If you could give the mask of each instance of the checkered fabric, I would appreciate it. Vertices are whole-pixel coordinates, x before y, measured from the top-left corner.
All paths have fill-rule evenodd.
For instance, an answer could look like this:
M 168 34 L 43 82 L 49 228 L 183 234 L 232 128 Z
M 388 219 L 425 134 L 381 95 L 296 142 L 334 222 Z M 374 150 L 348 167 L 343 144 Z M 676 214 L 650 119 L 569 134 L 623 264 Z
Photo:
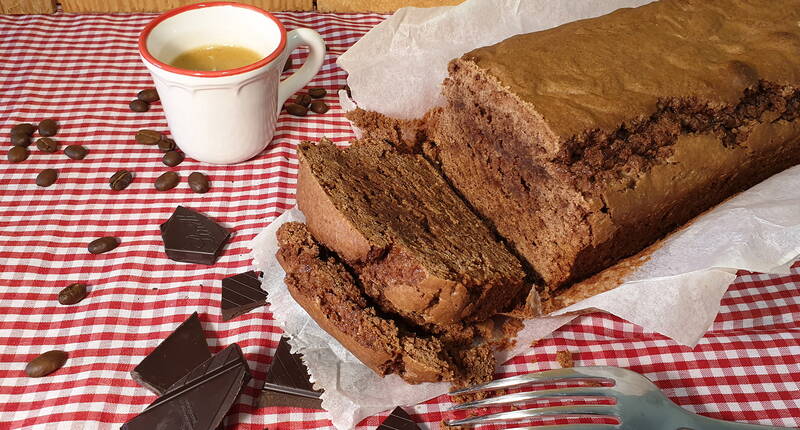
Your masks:
M 193 312 L 198 310 L 212 350 L 217 351 L 236 341 L 242 348 L 255 377 L 225 420 L 229 429 L 314 429 L 331 427 L 325 412 L 288 408 L 255 409 L 251 406 L 281 335 L 266 306 L 232 321 L 222 322 L 219 308 L 220 280 L 252 268 L 247 243 L 276 216 L 292 206 L 297 164 L 294 147 L 302 140 L 326 137 L 342 144 L 353 136 L 334 95 L 345 82 L 345 73 L 335 65 L 335 59 L 384 17 L 372 14 L 277 13 L 288 28 L 311 27 L 322 34 L 329 50 L 324 68 L 310 85 L 327 88 L 330 113 L 299 118 L 281 115 L 274 142 L 254 160 L 233 166 L 211 166 L 188 159 L 174 169 L 163 166 L 159 150 L 135 144 L 133 134 L 142 127 L 166 131 L 166 123 L 159 103 L 146 113 L 131 113 L 127 103 L 152 82 L 136 51 L 137 35 L 153 14 L 0 16 L 0 132 L 5 140 L 11 125 L 56 117 L 62 128 L 56 137 L 62 145 L 81 144 L 90 149 L 87 159 L 73 162 L 61 153 L 46 154 L 31 146 L 31 157 L 20 164 L 0 163 L 0 428 L 78 429 L 117 428 L 156 398 L 130 378 L 129 371 L 154 347 Z M 800 425 L 800 269 L 795 268 L 791 276 L 775 277 L 743 272 L 723 300 L 719 317 L 696 349 L 686 348 L 609 315 L 593 314 L 581 317 L 497 370 L 503 376 L 556 367 L 557 350 L 573 351 L 577 365 L 616 365 L 639 371 L 656 382 L 673 400 L 690 410 L 723 419 L 796 427 Z M 234 233 L 221 258 L 213 267 L 176 263 L 164 257 L 158 227 L 181 204 L 209 215 Z M 29 359 L 51 349 L 63 349 L 71 355 L 65 367 L 38 380 L 26 377 L 23 370 Z M 449 402 L 445 396 L 406 409 L 415 419 L 436 428 Z M 72 282 L 88 282 L 91 295 L 77 305 L 63 306 L 56 302 L 57 292 Z M 100 236 L 117 236 L 122 245 L 107 254 L 93 255 L 86 252 L 87 243 Z M 110 191 L 107 178 L 122 168 L 135 172 L 135 182 L 123 192 Z M 190 192 L 185 179 L 193 171 L 205 172 L 211 179 L 211 192 L 201 195 Z M 160 193 L 153 188 L 155 177 L 168 170 L 179 172 L 184 181 L 175 189 Z M 36 187 L 34 179 L 43 168 L 59 169 L 58 182 L 49 188 Z M 373 429 L 385 415 L 367 418 L 358 429 Z M 292 55 L 296 69 L 304 53 L 299 51 Z

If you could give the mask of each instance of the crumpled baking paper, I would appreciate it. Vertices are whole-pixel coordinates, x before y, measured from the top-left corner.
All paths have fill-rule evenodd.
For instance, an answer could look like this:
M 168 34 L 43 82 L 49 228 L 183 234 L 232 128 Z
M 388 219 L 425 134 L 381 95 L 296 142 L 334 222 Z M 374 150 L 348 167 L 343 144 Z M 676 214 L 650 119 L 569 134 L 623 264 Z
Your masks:
M 725 202 L 667 238 L 651 251 L 645 262 L 624 276 L 619 287 L 582 301 L 547 316 L 526 321 L 513 348 L 497 353 L 498 363 L 524 352 L 533 341 L 546 336 L 585 311 L 602 310 L 642 326 L 645 330 L 661 333 L 684 345 L 694 346 L 716 317 L 720 300 L 739 269 L 784 275 L 800 252 L 800 165 L 779 174 Z M 438 85 L 446 74 L 446 61 L 478 46 L 488 45 L 514 34 L 548 28 L 568 21 L 607 13 L 619 7 L 640 5 L 648 1 L 618 0 L 470 0 L 458 7 L 422 10 L 405 8 L 371 31 L 338 61 L 350 74 L 349 82 L 355 102 L 361 107 L 402 118 L 418 117 L 438 102 Z M 278 217 L 251 242 L 253 261 L 264 274 L 263 287 L 268 293 L 273 315 L 291 339 L 292 351 L 301 353 L 316 386 L 324 388 L 323 403 L 337 429 L 352 429 L 363 418 L 400 405 L 413 405 L 448 392 L 448 383 L 409 385 L 393 374 L 381 379 L 317 325 L 291 297 L 283 282 L 284 273 L 274 256 L 278 248 L 274 235 L 279 226 L 288 221 L 303 221 L 303 214 L 295 208 Z

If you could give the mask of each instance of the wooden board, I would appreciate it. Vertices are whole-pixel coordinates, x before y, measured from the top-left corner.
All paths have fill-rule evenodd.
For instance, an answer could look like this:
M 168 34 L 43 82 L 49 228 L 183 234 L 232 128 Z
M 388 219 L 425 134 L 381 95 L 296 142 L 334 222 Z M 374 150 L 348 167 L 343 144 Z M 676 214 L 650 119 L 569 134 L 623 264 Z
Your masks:
M 69 13 L 114 12 L 154 12 L 167 10 L 188 4 L 201 2 L 198 0 L 60 0 L 63 10 Z M 269 11 L 298 10 L 313 10 L 314 0 L 241 0 L 240 3 L 251 4 Z
M 56 6 L 56 0 L 0 0 L 0 14 L 47 14 L 55 12 Z
M 317 0 L 317 10 L 321 12 L 368 12 L 391 13 L 402 7 L 412 6 L 417 7 L 431 7 L 456 5 L 461 3 L 465 0 Z

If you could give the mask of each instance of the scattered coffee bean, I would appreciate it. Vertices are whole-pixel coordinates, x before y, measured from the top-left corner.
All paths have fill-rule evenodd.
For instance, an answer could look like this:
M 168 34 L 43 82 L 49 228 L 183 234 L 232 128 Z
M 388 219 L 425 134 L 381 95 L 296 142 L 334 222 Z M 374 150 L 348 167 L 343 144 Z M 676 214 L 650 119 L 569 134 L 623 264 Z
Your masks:
M 71 305 L 75 304 L 79 302 L 87 296 L 87 288 L 86 284 L 80 283 L 73 283 L 61 290 L 58 295 L 58 302 L 63 305 Z
M 52 350 L 39 355 L 28 363 L 25 368 L 25 373 L 30 377 L 43 377 L 61 368 L 66 362 L 68 358 L 68 354 L 66 352 L 58 350 Z
M 287 103 L 285 106 L 286 111 L 291 115 L 296 116 L 306 116 L 308 110 L 305 106 L 295 103 Z
M 58 171 L 54 169 L 43 169 L 37 176 L 35 181 L 37 186 L 44 187 L 48 187 L 52 185 L 56 182 L 58 175 Z
M 88 151 L 84 146 L 80 145 L 68 145 L 64 151 L 65 155 L 71 159 L 76 160 L 81 160 L 85 158 L 88 152 Z
M 202 173 L 198 172 L 194 172 L 189 175 L 188 179 L 188 183 L 193 192 L 203 194 L 201 193 L 206 193 L 209 189 L 209 184 L 208 177 Z
M 179 174 L 175 172 L 169 171 L 159 176 L 156 180 L 154 185 L 157 191 L 166 191 L 174 188 L 180 182 L 180 178 Z
M 310 106 L 310 110 L 313 112 L 320 114 L 324 114 L 324 113 L 328 112 L 329 108 L 327 104 L 323 101 L 319 100 L 315 100 L 317 101 L 312 102 Z
M 147 103 L 152 103 L 160 100 L 157 90 L 153 88 L 149 88 L 141 91 L 137 95 L 137 99 L 143 101 Z
M 345 90 L 349 98 L 352 98 L 352 94 L 349 85 L 344 85 L 341 89 Z
M 291 69 L 292 65 L 292 60 L 290 56 L 286 61 L 283 68 L 283 72 L 285 72 Z
M 11 135 L 21 135 L 32 136 L 36 129 L 36 127 L 29 123 L 21 123 L 12 127 L 11 131 Z
M 150 107 L 149 103 L 139 99 L 134 99 L 136 100 L 131 101 L 129 105 L 130 110 L 134 112 L 144 112 L 148 111 Z
M 94 240 L 88 244 L 88 251 L 92 254 L 99 254 L 103 253 L 108 252 L 114 249 L 119 245 L 119 241 L 114 237 L 106 236 Z
M 10 139 L 12 146 L 19 146 L 26 147 L 30 145 L 32 140 L 30 136 L 23 134 L 12 134 Z
M 163 135 L 158 131 L 146 129 L 142 129 L 137 132 L 135 136 L 135 139 L 137 143 L 148 145 L 155 145 L 159 143 L 163 139 Z
M 53 119 L 45 119 L 40 122 L 38 126 L 39 135 L 43 137 L 48 137 L 56 135 L 58 131 L 59 127 L 58 123 Z
M 175 149 L 176 147 L 175 141 L 171 138 L 163 137 L 158 143 L 158 145 L 159 149 L 163 152 L 167 152 Z
M 119 170 L 110 178 L 109 183 L 111 189 L 115 191 L 119 191 L 123 190 L 129 186 L 132 182 L 134 178 L 132 173 L 126 170 Z
M 307 94 L 303 93 L 296 96 L 295 103 L 306 107 L 307 107 L 311 104 L 312 100 L 312 98 Z
M 309 89 L 308 93 L 312 98 L 317 99 L 325 97 L 327 93 L 325 89 L 323 88 L 312 88 L 310 89 Z
M 12 163 L 18 163 L 26 160 L 29 156 L 29 152 L 27 148 L 23 146 L 14 146 L 8 151 L 7 156 L 8 161 Z
M 49 153 L 53 153 L 57 151 L 59 146 L 58 141 L 49 137 L 43 137 L 36 140 L 36 145 L 39 150 Z
M 176 166 L 181 163 L 184 159 L 184 155 L 182 153 L 172 150 L 174 151 L 169 151 L 165 153 L 162 159 L 163 164 L 167 166 L 172 167 Z

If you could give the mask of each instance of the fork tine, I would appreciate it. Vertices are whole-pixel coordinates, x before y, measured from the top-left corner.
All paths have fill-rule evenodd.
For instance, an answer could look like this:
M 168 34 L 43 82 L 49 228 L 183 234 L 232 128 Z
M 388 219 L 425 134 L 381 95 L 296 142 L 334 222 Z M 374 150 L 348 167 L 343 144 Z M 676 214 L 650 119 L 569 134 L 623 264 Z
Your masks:
M 577 405 L 573 406 L 558 406 L 526 409 L 507 412 L 502 412 L 498 413 L 448 421 L 447 424 L 451 426 L 479 424 L 493 422 L 519 420 L 527 418 L 549 416 L 574 416 L 578 417 L 583 416 L 615 416 L 616 408 L 612 405 Z
M 565 424 L 563 425 L 530 426 L 526 427 L 516 427 L 506 430 L 611 430 L 620 429 L 619 425 L 605 424 Z
M 449 393 L 452 396 L 483 391 L 512 388 L 531 383 L 543 383 L 595 379 L 601 379 L 606 381 L 613 382 L 613 379 L 590 374 L 582 373 L 579 368 L 567 368 L 565 369 L 560 369 L 537 372 L 509 377 L 488 382 L 488 383 L 456 390 Z
M 468 409 L 478 407 L 509 404 L 537 399 L 553 398 L 560 399 L 568 399 L 592 397 L 598 397 L 607 398 L 617 392 L 611 387 L 566 387 L 560 388 L 517 393 L 483 399 L 454 405 L 448 409 L 452 411 Z

